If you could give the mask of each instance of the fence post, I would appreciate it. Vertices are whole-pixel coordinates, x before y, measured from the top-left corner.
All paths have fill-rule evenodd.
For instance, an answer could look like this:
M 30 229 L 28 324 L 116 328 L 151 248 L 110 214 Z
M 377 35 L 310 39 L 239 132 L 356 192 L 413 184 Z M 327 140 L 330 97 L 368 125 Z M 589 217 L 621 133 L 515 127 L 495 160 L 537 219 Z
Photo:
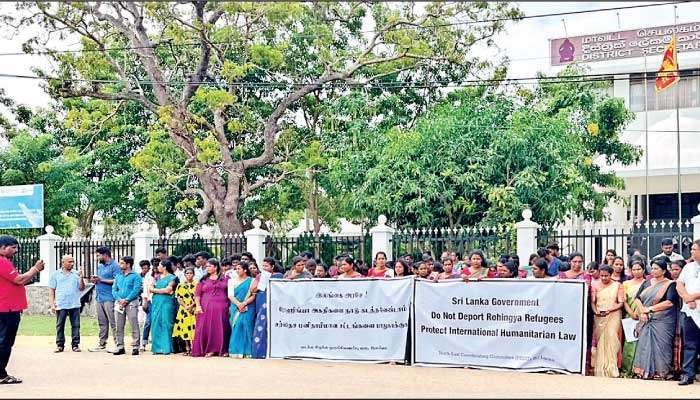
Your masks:
M 382 214 L 378 218 L 378 225 L 370 229 L 370 233 L 372 237 L 372 251 L 371 258 L 373 259 L 379 251 L 385 252 L 388 260 L 393 260 L 392 236 L 395 230 L 386 224 L 387 220 L 386 216 Z
M 700 240 L 700 214 L 698 215 L 697 215 L 691 219 L 691 223 L 693 224 L 693 240 Z M 697 209 L 699 213 L 700 211 L 700 204 L 698 204 Z
M 41 286 L 48 286 L 50 276 L 53 271 L 57 271 L 59 264 L 56 254 L 57 254 L 55 247 L 62 239 L 60 236 L 53 234 L 54 230 L 54 226 L 48 225 L 45 228 L 46 234 L 42 235 L 37 238 L 39 242 L 39 257 L 45 262 L 45 269 L 40 274 L 39 281 L 34 285 Z
M 250 252 L 260 266 L 265 255 L 265 242 L 269 233 L 261 228 L 262 222 L 257 218 L 252 221 L 254 228 L 243 233 L 246 239 L 246 251 Z
M 517 238 L 516 243 L 517 253 L 520 260 L 521 266 L 527 265 L 527 261 L 529 260 L 529 256 L 537 250 L 537 235 L 538 229 L 542 227 L 530 219 L 532 218 L 532 213 L 531 209 L 527 208 L 522 211 L 523 220 L 515 224 Z
M 133 256 L 135 265 L 134 266 L 134 271 L 140 274 L 141 270 L 139 263 L 142 260 L 150 260 L 153 256 L 153 252 L 152 245 L 155 240 L 158 239 L 158 235 L 150 230 L 148 224 L 145 223 L 140 226 L 138 231 L 132 235 L 134 242 L 134 252 Z

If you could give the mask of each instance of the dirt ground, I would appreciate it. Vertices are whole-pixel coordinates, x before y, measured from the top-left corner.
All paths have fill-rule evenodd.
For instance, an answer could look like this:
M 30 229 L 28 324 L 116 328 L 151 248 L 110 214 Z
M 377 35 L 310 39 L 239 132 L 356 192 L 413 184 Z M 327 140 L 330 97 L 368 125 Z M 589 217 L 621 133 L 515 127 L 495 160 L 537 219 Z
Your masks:
M 96 338 L 83 338 L 83 352 L 53 354 L 54 337 L 17 337 L 8 371 L 24 380 L 23 384 L 2 386 L 0 398 L 65 398 L 70 397 L 93 398 L 117 397 L 124 398 L 157 398 L 304 397 L 346 398 L 367 397 L 521 397 L 572 398 L 587 397 L 610 398 L 700 398 L 700 383 L 679 388 L 676 382 L 663 382 L 530 373 L 501 372 L 453 368 L 406 367 L 397 365 L 281 360 L 244 360 L 225 358 L 188 358 L 180 355 L 154 356 L 150 354 L 116 356 L 106 353 L 90 353 L 85 350 L 96 343 Z

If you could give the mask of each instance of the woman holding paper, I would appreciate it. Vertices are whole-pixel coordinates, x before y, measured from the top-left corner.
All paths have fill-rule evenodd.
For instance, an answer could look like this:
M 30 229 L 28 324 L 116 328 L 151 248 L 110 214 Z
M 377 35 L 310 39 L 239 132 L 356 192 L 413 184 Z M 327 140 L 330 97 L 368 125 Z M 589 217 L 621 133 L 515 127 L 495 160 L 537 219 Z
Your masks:
M 621 310 L 625 301 L 625 296 L 622 284 L 611 279 L 613 269 L 606 265 L 600 268 L 601 286 L 592 290 L 591 303 L 594 315 L 594 332 L 596 339 L 595 345 L 592 349 L 592 362 L 595 376 L 614 377 L 619 377 L 619 368 L 621 364 Z
M 253 283 L 253 293 L 256 293 L 255 302 L 256 315 L 253 332 L 252 345 L 252 358 L 262 359 L 266 357 L 267 343 L 267 288 L 269 283 L 269 279 L 282 279 L 283 275 L 277 268 L 277 264 L 274 258 L 268 257 L 263 260 L 261 272 Z
M 668 265 L 664 259 L 657 259 L 652 262 L 651 273 L 652 279 L 643 283 L 635 301 L 640 318 L 637 329 L 639 339 L 633 365 L 635 374 L 644 379 L 670 379 L 672 375 L 673 359 L 672 350 L 676 330 L 677 306 L 679 298 L 675 288 L 676 283 L 669 279 Z
M 252 346 L 253 328 L 255 317 L 255 300 L 256 294 L 252 292 L 252 285 L 253 279 L 250 275 L 249 262 L 242 261 L 239 265 L 235 266 L 234 271 L 234 275 L 228 282 L 228 297 L 231 302 L 230 309 L 230 314 L 231 334 L 229 346 L 229 353 L 232 357 L 241 358 L 250 358 L 252 355 Z
M 644 262 L 640 259 L 633 259 L 630 270 L 632 278 L 623 282 L 623 286 L 626 300 L 624 306 L 626 318 L 635 320 L 639 319 L 637 312 L 637 304 L 636 299 L 640 288 L 645 281 L 644 275 L 645 271 Z M 632 372 L 632 365 L 634 360 L 637 343 L 637 341 L 627 341 L 631 338 L 626 338 L 623 347 L 623 357 L 622 370 L 623 374 L 628 374 Z

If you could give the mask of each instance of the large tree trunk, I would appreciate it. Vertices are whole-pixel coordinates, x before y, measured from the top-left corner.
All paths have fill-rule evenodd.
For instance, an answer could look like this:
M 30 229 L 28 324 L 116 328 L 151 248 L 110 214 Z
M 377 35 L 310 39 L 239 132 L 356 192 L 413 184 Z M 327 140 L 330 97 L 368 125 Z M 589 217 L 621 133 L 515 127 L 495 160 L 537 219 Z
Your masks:
M 92 225 L 94 217 L 96 211 L 94 206 L 90 205 L 83 215 L 79 219 L 78 224 L 79 230 L 80 228 L 80 233 L 83 237 L 90 238 L 92 233 Z
M 215 220 L 222 234 L 222 235 L 241 234 L 243 233 L 243 225 L 238 217 L 239 201 L 235 201 L 235 205 L 230 203 L 225 207 L 223 202 L 218 202 L 214 204 L 212 209 Z M 229 212 L 232 208 L 233 212 Z

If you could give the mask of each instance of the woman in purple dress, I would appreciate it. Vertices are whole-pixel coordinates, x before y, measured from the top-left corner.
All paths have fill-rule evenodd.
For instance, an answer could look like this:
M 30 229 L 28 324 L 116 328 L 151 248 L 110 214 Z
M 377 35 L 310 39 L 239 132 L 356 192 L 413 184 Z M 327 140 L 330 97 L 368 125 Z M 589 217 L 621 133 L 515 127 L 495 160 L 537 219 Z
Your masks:
M 197 357 L 203 356 L 208 357 L 216 355 L 224 357 L 228 356 L 228 347 L 231 331 L 228 319 L 229 315 L 228 311 L 229 301 L 227 295 L 228 278 L 222 274 L 218 259 L 212 258 L 207 261 L 206 268 L 207 273 L 201 278 L 196 288 L 195 295 L 196 310 L 195 308 L 196 319 L 194 340 L 192 346 L 192 356 Z

